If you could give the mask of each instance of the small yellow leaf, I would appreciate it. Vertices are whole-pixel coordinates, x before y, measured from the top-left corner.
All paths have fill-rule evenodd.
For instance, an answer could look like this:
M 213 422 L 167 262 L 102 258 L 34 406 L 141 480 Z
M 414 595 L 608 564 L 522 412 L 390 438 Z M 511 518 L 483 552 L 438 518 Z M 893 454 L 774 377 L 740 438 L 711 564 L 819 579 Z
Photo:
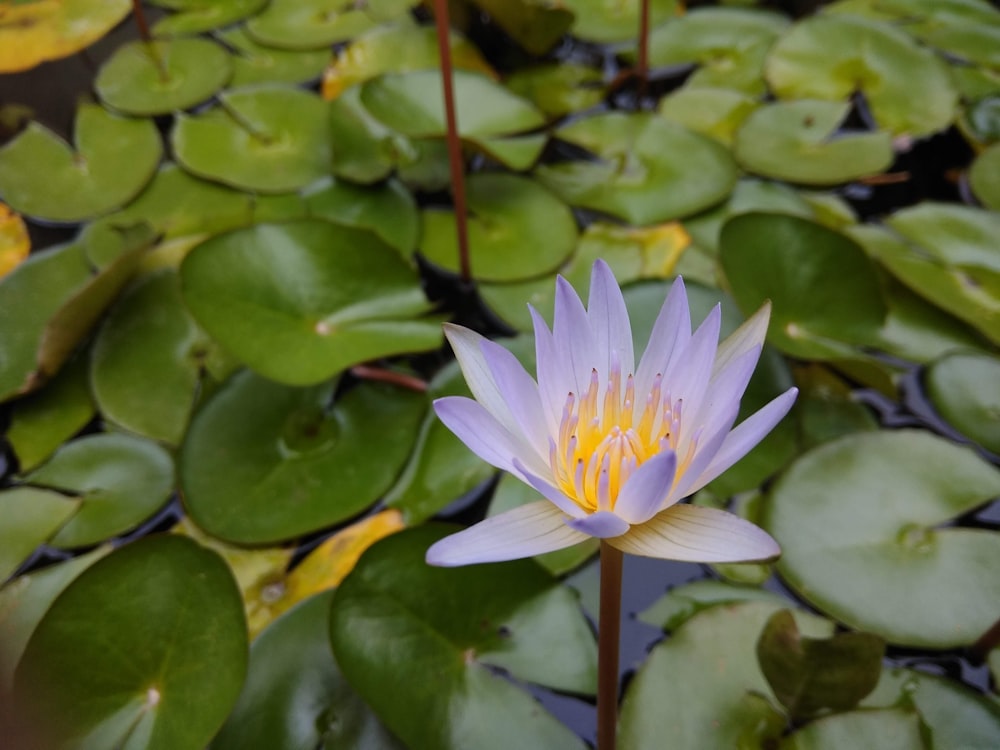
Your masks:
M 27 258 L 30 251 L 30 239 L 27 228 L 21 217 L 10 209 L 6 204 L 0 203 L 0 277 L 6 275 Z
M 691 243 L 691 238 L 681 223 L 676 221 L 649 227 L 631 229 L 630 233 L 639 244 L 642 257 L 642 276 L 647 278 L 652 277 L 657 278 L 670 276 L 684 251 Z

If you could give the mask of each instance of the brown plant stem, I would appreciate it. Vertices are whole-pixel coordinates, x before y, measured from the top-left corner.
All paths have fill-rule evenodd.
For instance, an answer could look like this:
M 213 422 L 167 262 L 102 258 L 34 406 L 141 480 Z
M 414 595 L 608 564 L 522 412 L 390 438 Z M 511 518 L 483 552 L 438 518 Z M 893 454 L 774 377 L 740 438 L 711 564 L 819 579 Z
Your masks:
M 427 392 L 428 384 L 419 378 L 395 371 L 368 365 L 357 365 L 350 369 L 351 374 L 359 379 L 386 382 L 418 392 Z
M 969 648 L 969 656 L 972 661 L 980 663 L 986 659 L 990 652 L 995 648 L 1000 647 L 1000 618 Z
M 455 210 L 460 274 L 462 281 L 468 284 L 471 280 L 471 272 L 468 242 L 466 197 L 464 175 L 464 165 L 461 142 L 458 133 L 454 102 L 453 80 L 449 33 L 450 25 L 447 0 L 434 0 L 434 12 L 441 66 L 447 133 L 450 173 Z
M 619 654 L 623 552 L 602 540 L 600 546 L 600 597 L 598 655 L 597 736 L 597 750 L 615 750 L 617 725 L 619 676 Z
M 640 11 L 639 42 L 637 66 L 635 71 L 638 78 L 639 91 L 640 95 L 644 94 L 647 86 L 649 65 L 648 56 L 650 4 L 650 0 L 641 0 Z
M 153 39 L 149 27 L 142 4 L 141 0 L 132 0 L 133 12 L 133 17 L 140 37 L 146 46 L 153 61 L 157 68 L 161 82 L 165 82 L 170 79 L 165 66 L 157 48 L 153 43 Z

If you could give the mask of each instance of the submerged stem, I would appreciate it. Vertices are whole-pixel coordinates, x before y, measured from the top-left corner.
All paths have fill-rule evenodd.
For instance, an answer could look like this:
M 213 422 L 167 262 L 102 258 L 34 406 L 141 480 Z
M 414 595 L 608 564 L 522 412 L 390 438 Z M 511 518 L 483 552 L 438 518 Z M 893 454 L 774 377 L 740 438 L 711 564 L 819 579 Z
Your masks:
M 463 282 L 470 283 L 471 277 L 468 242 L 466 197 L 461 142 L 458 134 L 454 102 L 452 63 L 450 52 L 450 27 L 447 0 L 434 0 L 434 12 L 441 67 L 447 130 L 447 141 L 449 157 L 450 173 L 455 210 L 460 273 Z
M 636 73 L 638 78 L 639 92 L 640 95 L 644 94 L 647 83 L 649 66 L 648 55 L 650 4 L 649 0 L 641 0 L 640 15 L 638 54 Z
M 618 706 L 621 593 L 623 555 L 622 551 L 602 540 L 600 547 L 600 596 L 598 658 L 597 735 L 597 750 L 614 750 L 616 745 L 616 735 Z

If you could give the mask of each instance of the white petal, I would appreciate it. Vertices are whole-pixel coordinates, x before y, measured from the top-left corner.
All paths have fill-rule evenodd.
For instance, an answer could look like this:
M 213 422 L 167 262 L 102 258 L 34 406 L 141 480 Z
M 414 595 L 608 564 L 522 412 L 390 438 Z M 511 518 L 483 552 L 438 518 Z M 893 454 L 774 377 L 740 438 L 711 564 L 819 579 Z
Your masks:
M 685 289 L 682 278 L 678 277 L 673 284 L 655 322 L 647 345 L 636 372 L 635 391 L 638 397 L 644 398 L 649 391 L 656 375 L 665 373 L 670 363 L 686 345 L 691 336 L 691 328 L 690 313 Z
M 733 465 L 759 443 L 789 411 L 797 395 L 798 388 L 791 388 L 746 419 L 730 432 L 720 449 L 691 491 L 693 492 L 711 481 Z
M 583 306 L 573 287 L 562 276 L 556 278 L 556 290 L 553 335 L 556 357 L 555 365 L 563 375 L 564 381 L 569 387 L 566 392 L 572 391 L 579 396 L 586 392 L 590 382 L 591 372 L 598 363 L 590 324 Z
M 566 520 L 566 524 L 570 527 L 589 536 L 602 539 L 618 537 L 628 532 L 630 524 L 611 511 L 598 511 L 582 518 Z
M 712 463 L 724 444 L 738 415 L 739 405 L 738 401 L 730 404 L 728 414 L 718 416 L 711 432 L 704 432 L 701 437 L 694 456 L 686 468 L 682 477 L 678 478 L 668 505 L 675 503 L 695 492 L 707 483 L 705 469 Z
M 445 397 L 434 401 L 433 406 L 439 418 L 462 442 L 481 458 L 496 467 L 514 472 L 514 457 L 531 470 L 544 474 L 545 468 L 540 463 L 532 447 L 516 438 L 508 431 L 478 402 L 462 397 Z
M 523 434 L 531 442 L 539 456 L 544 460 L 548 458 L 549 432 L 542 407 L 537 385 L 533 379 L 524 369 L 513 354 L 498 344 L 485 339 L 480 342 L 480 349 L 494 381 L 512 416 Z
M 738 358 L 747 351 L 762 346 L 765 339 L 771 310 L 771 301 L 766 301 L 759 309 L 734 332 L 720 344 L 717 352 L 713 374 L 713 378 L 732 361 Z
M 644 524 L 632 527 L 627 534 L 608 541 L 615 547 L 629 553 L 648 557 L 706 563 L 739 562 L 768 560 L 780 556 L 780 548 L 773 538 L 757 526 L 728 512 L 683 504 L 671 507 Z
M 683 403 L 682 412 L 682 424 L 688 432 L 695 424 L 689 419 L 684 418 L 685 413 L 694 418 L 697 414 L 702 397 L 708 387 L 716 353 L 721 322 L 721 308 L 717 304 L 692 336 L 685 347 L 681 356 L 672 361 L 669 370 L 664 373 L 664 388 L 668 391 L 675 402 L 680 399 Z M 679 452 L 683 453 L 683 447 Z
M 517 471 L 516 475 L 568 515 L 574 517 L 582 517 L 587 514 L 580 506 L 550 483 L 528 470 L 519 460 L 515 459 L 512 464 Z
M 543 318 L 530 304 L 529 311 L 533 321 L 535 341 L 537 378 L 540 398 L 547 422 L 550 434 L 557 434 L 563 408 L 570 390 L 569 379 L 559 368 L 553 338 Z
M 574 530 L 564 522 L 565 516 L 548 501 L 540 501 L 519 507 L 483 521 L 437 542 L 428 549 L 425 558 L 428 564 L 449 567 L 476 563 L 504 561 L 528 557 L 571 546 L 588 538 L 586 534 Z
M 630 524 L 640 524 L 645 522 L 662 509 L 673 484 L 676 467 L 676 454 L 672 451 L 665 451 L 650 458 L 635 470 L 620 490 L 614 506 L 614 512 Z
M 480 347 L 481 342 L 489 341 L 475 331 L 446 322 L 443 328 L 472 394 L 506 429 L 513 430 L 516 424 L 485 360 Z
M 634 372 L 634 353 L 629 316 L 621 291 L 611 270 L 606 262 L 600 259 L 593 265 L 587 314 L 594 337 L 597 358 L 594 364 L 597 368 L 602 382 L 606 381 L 611 366 L 612 351 L 616 351 L 624 379 L 629 374 Z
M 707 392 L 703 396 L 697 412 L 685 412 L 685 418 L 691 418 L 705 436 L 716 431 L 721 423 L 728 422 L 725 428 L 730 429 L 739 409 L 739 405 L 758 360 L 759 348 L 746 352 L 710 381 Z

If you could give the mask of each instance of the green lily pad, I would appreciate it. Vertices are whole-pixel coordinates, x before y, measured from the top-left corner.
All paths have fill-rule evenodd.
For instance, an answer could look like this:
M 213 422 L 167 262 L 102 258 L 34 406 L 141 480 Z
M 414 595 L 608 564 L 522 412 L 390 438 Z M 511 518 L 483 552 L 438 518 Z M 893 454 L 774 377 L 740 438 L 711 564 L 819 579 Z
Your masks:
M 85 360 L 81 358 L 62 369 L 43 389 L 17 401 L 13 408 L 9 427 L 5 436 L 17 458 L 21 473 L 31 470 L 46 459 L 65 441 L 73 436 L 93 418 L 95 410 L 90 392 L 88 374 Z
M 82 104 L 78 109 L 75 122 L 75 140 L 76 150 L 49 130 L 35 122 L 0 150 L 0 193 L 12 208 L 35 218 L 55 222 L 74 222 L 95 217 L 118 208 L 136 196 L 153 176 L 162 154 L 162 144 L 154 123 L 146 120 L 126 119 L 109 113 L 96 104 Z
M 519 46 L 531 55 L 541 55 L 547 52 L 555 45 L 574 22 L 574 12 L 560 3 L 553 3 L 548 0 L 470 0 L 474 5 L 489 15 L 490 19 Z
M 786 353 L 804 359 L 838 358 L 850 354 L 850 344 L 864 344 L 873 341 L 882 325 L 887 311 L 882 298 L 876 270 L 862 249 L 846 236 L 794 215 L 750 213 L 734 217 L 724 225 L 720 239 L 720 260 L 737 303 L 746 314 L 757 309 L 767 298 L 773 302 L 773 309 L 768 333 L 769 341 Z
M 652 30 L 649 39 L 649 64 L 655 67 L 680 66 L 697 66 L 696 70 L 687 80 L 687 85 L 727 88 L 754 94 L 765 93 L 762 69 L 768 50 L 789 25 L 788 19 L 780 14 L 749 9 L 720 7 L 716 8 L 697 8 L 670 20 Z
M 926 747 L 923 738 L 922 727 L 919 715 L 910 709 L 890 709 L 855 711 L 822 718 L 784 738 L 778 746 L 779 750 L 836 750 L 855 743 L 860 747 L 875 747 L 886 750 L 913 750 Z
M 550 118 L 557 118 L 595 106 L 603 100 L 605 93 L 602 71 L 589 66 L 567 62 L 540 65 L 516 71 L 507 78 L 505 83 L 512 92 L 530 101 Z
M 741 603 L 715 606 L 693 616 L 677 629 L 671 638 L 658 644 L 629 685 L 622 705 L 619 732 L 619 747 L 623 750 L 639 750 L 658 746 L 664 737 L 669 737 L 671 750 L 703 750 L 707 747 L 761 747 L 781 736 L 786 720 L 776 707 L 769 687 L 757 663 L 755 645 L 759 634 L 770 616 L 785 605 L 768 601 L 746 601 Z M 833 631 L 833 622 L 796 610 L 795 618 L 801 632 L 811 637 L 828 637 Z
M 715 141 L 652 114 L 604 113 L 575 121 L 557 131 L 557 137 L 595 153 L 593 161 L 574 161 L 541 166 L 536 170 L 540 180 L 570 204 L 605 212 L 637 225 L 647 225 L 693 214 L 724 200 L 737 181 L 737 168 L 727 149 Z
M 207 39 L 191 38 L 165 41 L 159 40 L 148 43 L 135 41 L 119 47 L 101 68 L 95 81 L 95 89 L 102 100 L 111 107 L 127 114 L 141 116 L 158 115 L 189 108 L 209 99 L 230 80 L 233 70 L 230 55 L 219 45 Z
M 334 653 L 345 677 L 391 731 L 413 750 L 443 750 L 474 747 L 483 750 L 517 747 L 585 748 L 583 741 L 538 706 L 537 702 L 491 668 L 507 669 L 515 678 L 581 693 L 592 693 L 596 678 L 596 650 L 592 634 L 574 594 L 529 560 L 492 565 L 446 569 L 427 566 L 423 559 L 427 548 L 455 527 L 426 525 L 396 533 L 368 549 L 335 593 L 330 625 Z
M 863 93 L 879 127 L 895 135 L 924 136 L 948 128 L 956 114 L 957 95 L 951 83 L 946 65 L 933 52 L 922 47 L 903 31 L 884 23 L 846 15 L 817 15 L 801 21 L 777 41 L 767 58 L 766 78 L 774 93 L 781 98 L 808 98 L 844 102 L 856 91 Z M 912 85 L 914 80 L 921 80 L 919 88 Z
M 265 83 L 284 83 L 295 84 L 315 80 L 321 75 L 329 59 L 328 50 L 309 50 L 299 51 L 278 49 L 259 44 L 241 26 L 216 33 L 217 37 L 232 50 L 233 75 L 230 84 L 233 88 Z
M 750 114 L 735 136 L 734 151 L 736 158 L 745 169 L 765 176 L 808 185 L 834 185 L 881 172 L 892 164 L 894 157 L 891 136 L 886 132 L 864 133 L 835 133 L 849 111 L 850 104 L 817 100 L 800 100 L 791 102 L 780 102 L 763 107 Z
M 407 13 L 418 0 L 369 0 L 362 4 L 349 0 L 272 0 L 262 12 L 247 21 L 246 26 L 248 34 L 261 44 L 283 49 L 302 50 L 326 48 L 333 44 L 346 41 L 363 33 L 382 23 L 393 20 Z
M 970 185 L 974 194 L 985 207 L 1000 212 L 1000 143 L 997 143 L 980 154 L 971 165 L 968 176 Z
M 181 441 L 196 403 L 200 386 L 210 370 L 222 376 L 216 361 L 222 355 L 212 351 L 218 347 L 200 330 L 183 304 L 178 275 L 169 269 L 146 277 L 128 291 L 112 310 L 100 329 L 93 346 L 91 358 L 91 386 L 102 415 L 113 423 L 140 435 L 174 445 Z
M 487 281 L 509 281 L 529 278 L 553 270 L 573 252 L 577 239 L 576 223 L 570 209 L 548 190 L 529 178 L 503 173 L 477 173 L 469 176 L 466 184 L 469 213 L 468 224 L 470 263 L 474 277 Z M 423 212 L 423 233 L 419 245 L 420 252 L 429 262 L 451 271 L 458 271 L 459 263 L 455 216 L 453 212 L 430 208 Z
M 176 12 L 156 22 L 153 27 L 154 34 L 158 36 L 174 36 L 193 35 L 230 25 L 256 14 L 267 4 L 267 0 L 151 0 L 151 4 Z
M 310 216 L 345 225 L 370 230 L 391 246 L 398 250 L 402 256 L 408 258 L 417 245 L 419 234 L 419 216 L 416 203 L 411 193 L 396 180 L 389 180 L 378 185 L 367 187 L 331 178 L 311 187 L 305 194 L 305 202 Z
M 635 39 L 639 27 L 640 5 L 641 0 L 563 0 L 563 4 L 574 12 L 575 17 L 570 33 L 574 36 L 584 40 L 603 44 L 630 41 Z M 649 0 L 649 22 L 651 28 L 655 28 L 683 12 L 683 8 L 677 0 Z
M 65 444 L 42 466 L 24 477 L 24 482 L 32 486 L 56 489 L 81 501 L 80 509 L 49 542 L 52 546 L 69 549 L 95 544 L 131 529 L 147 518 L 166 502 L 174 487 L 174 466 L 170 454 L 153 442 L 120 434 L 98 434 L 81 438 Z
M 360 101 L 360 87 L 353 87 L 339 96 L 330 103 L 330 122 L 335 155 L 333 169 L 335 175 L 358 183 L 371 184 L 382 180 L 390 175 L 400 162 L 416 158 L 417 145 L 404 136 L 391 130 L 371 115 Z
M 977 100 L 967 111 L 968 128 L 976 138 L 985 143 L 990 143 L 1000 140 L 1000 71 L 980 82 L 983 89 L 989 89 L 977 91 Z
M 892 643 L 929 648 L 948 648 L 973 642 L 997 617 L 990 603 L 1000 598 L 1000 582 L 994 574 L 1000 562 L 1000 533 L 969 528 L 941 528 L 942 524 L 975 508 L 1000 493 L 1000 473 L 969 450 L 923 432 L 906 430 L 853 435 L 821 446 L 800 457 L 778 480 L 764 509 L 763 523 L 781 545 L 784 552 L 777 569 L 796 591 L 819 608 L 851 626 L 881 635 Z
M 925 373 L 926 394 L 938 413 L 959 432 L 993 453 L 1000 454 L 1000 358 L 983 353 L 963 352 L 953 352 L 934 362 Z
M 332 590 L 312 597 L 278 619 L 254 642 L 250 652 L 247 680 L 236 706 L 211 745 L 211 750 L 244 750 L 250 747 L 373 750 L 402 750 L 402 746 L 381 725 L 371 711 L 354 692 L 341 675 L 334 660 L 329 640 L 329 615 Z
M 660 101 L 658 111 L 667 120 L 678 123 L 692 131 L 708 136 L 728 146 L 732 144 L 735 134 L 743 122 L 759 105 L 759 101 L 747 93 L 725 88 L 686 86 L 670 93 Z
M 706 579 L 689 582 L 673 588 L 638 615 L 638 620 L 655 627 L 659 627 L 666 631 L 674 631 L 693 616 L 706 609 L 725 604 L 735 604 L 748 601 L 757 601 L 770 603 L 777 609 L 788 606 L 788 601 L 783 596 L 774 592 L 754 586 L 735 585 L 718 580 Z
M 49 539 L 70 518 L 80 505 L 80 500 L 51 491 L 29 487 L 16 487 L 0 491 L 0 518 L 4 522 L 0 526 L 0 582 L 9 578 L 34 549 Z
M 197 116 L 179 115 L 171 134 L 171 141 L 177 161 L 186 169 L 197 175 L 242 189 L 267 193 L 280 193 L 296 190 L 330 173 L 331 151 L 327 104 L 314 94 L 302 90 L 274 85 L 264 85 L 222 93 L 219 98 L 219 106 Z
M 185 503 L 195 524 L 211 534 L 227 541 L 246 544 L 271 543 L 311 533 L 352 517 L 374 503 L 391 485 L 409 454 L 426 407 L 425 397 L 410 391 L 378 384 L 361 384 L 330 406 L 332 384 L 293 389 L 245 372 L 237 374 L 202 407 L 190 426 L 180 454 L 180 471 Z
M 240 598 L 227 567 L 217 555 L 184 538 L 168 535 L 147 538 L 121 548 L 93 564 L 70 584 L 54 602 L 33 633 L 16 672 L 15 689 L 20 712 L 48 747 L 65 746 L 160 750 L 205 746 L 221 725 L 238 696 L 246 668 L 246 633 Z
M 211 238 L 191 252 L 180 267 L 184 300 L 200 325 L 220 344 L 262 375 L 297 386 L 320 382 L 350 366 L 383 356 L 434 349 L 442 344 L 440 319 L 422 316 L 430 307 L 419 285 L 417 274 L 396 252 L 373 233 L 316 220 L 260 225 Z

